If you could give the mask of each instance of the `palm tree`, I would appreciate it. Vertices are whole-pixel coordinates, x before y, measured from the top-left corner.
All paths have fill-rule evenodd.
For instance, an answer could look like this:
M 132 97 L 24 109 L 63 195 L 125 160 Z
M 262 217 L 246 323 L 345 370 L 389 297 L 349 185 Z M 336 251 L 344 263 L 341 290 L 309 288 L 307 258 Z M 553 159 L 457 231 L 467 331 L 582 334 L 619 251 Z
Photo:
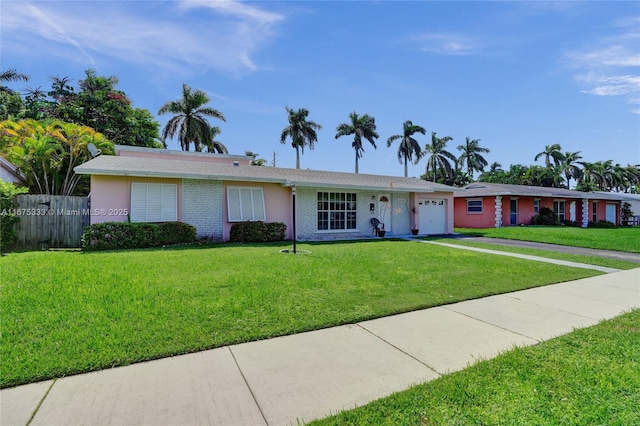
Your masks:
M 29 80 L 29 76 L 18 72 L 14 69 L 8 69 L 0 72 L 0 91 L 5 91 L 11 93 L 15 92 L 14 91 L 4 86 L 4 82 L 27 81 Z
M 387 143 L 387 147 L 390 147 L 395 140 L 401 139 L 397 154 L 399 162 L 404 164 L 404 176 L 408 177 L 408 163 L 409 161 L 413 162 L 413 156 L 415 153 L 416 161 L 420 158 L 421 152 L 421 148 L 419 144 L 412 136 L 416 133 L 426 134 L 426 130 L 422 127 L 418 125 L 414 125 L 409 119 L 403 123 L 403 134 L 394 135 L 388 138 Z
M 375 119 L 367 114 L 360 116 L 355 112 L 351 112 L 349 116 L 352 123 L 343 123 L 337 126 L 336 131 L 335 140 L 343 136 L 354 135 L 354 139 L 352 145 L 355 151 L 355 173 L 359 173 L 358 159 L 362 157 L 364 150 L 362 142 L 363 138 L 369 141 L 376 150 L 376 147 L 375 141 L 379 136 L 376 129 Z
M 309 149 L 313 149 L 314 145 L 317 141 L 317 130 L 323 129 L 321 125 L 307 119 L 309 112 L 306 108 L 301 108 L 296 111 L 286 107 L 289 125 L 282 131 L 281 138 L 281 143 L 284 144 L 287 138 L 291 138 L 292 143 L 292 147 L 296 149 L 296 168 L 300 169 L 300 151 L 304 152 L 304 148 L 308 145 Z
M 473 175 L 474 171 L 482 172 L 488 163 L 486 159 L 480 153 L 489 153 L 490 150 L 479 145 L 480 139 L 471 139 L 467 137 L 464 145 L 458 145 L 457 149 L 463 152 L 457 160 L 461 166 L 466 165 L 468 175 L 472 181 L 474 180 Z
M 208 146 L 209 142 L 212 138 L 211 127 L 206 117 L 210 117 L 227 121 L 221 112 L 213 108 L 204 106 L 211 101 L 207 94 L 199 89 L 194 91 L 187 85 L 183 83 L 182 94 L 182 98 L 176 101 L 170 101 L 160 108 L 158 114 L 171 113 L 175 115 L 167 122 L 162 132 L 162 139 L 173 138 L 178 132 L 178 139 L 183 150 L 188 151 L 192 142 L 196 151 L 201 151 L 203 146 Z
M 567 151 L 563 156 L 562 163 L 558 166 L 562 174 L 563 172 L 566 179 L 568 189 L 571 189 L 570 183 L 570 179 L 573 178 L 576 180 L 580 177 L 581 169 L 576 165 L 580 163 L 577 161 L 583 157 L 579 155 L 580 151 L 575 152 L 571 152 Z
M 228 150 L 226 146 L 221 142 L 215 140 L 216 137 L 221 133 L 221 129 L 217 126 L 211 126 L 211 139 L 203 144 L 207 151 L 208 152 L 224 154 L 228 154 Z
M 545 164 L 547 168 L 551 168 L 551 160 L 553 160 L 553 164 L 556 166 L 560 165 L 563 159 L 563 155 L 561 151 L 562 147 L 558 144 L 554 144 L 550 145 L 546 145 L 544 150 L 535 156 L 534 161 L 537 161 L 539 158 L 544 156 L 545 160 Z
M 456 157 L 445 149 L 448 142 L 454 139 L 450 136 L 446 136 L 441 138 L 437 137 L 436 132 L 432 132 L 432 143 L 426 145 L 423 151 L 423 156 L 427 156 L 426 175 L 428 176 L 431 171 L 433 174 L 433 182 L 436 182 L 436 176 L 439 169 L 445 177 L 451 177 L 453 169 L 449 160 L 453 161 L 455 163 L 457 161 Z

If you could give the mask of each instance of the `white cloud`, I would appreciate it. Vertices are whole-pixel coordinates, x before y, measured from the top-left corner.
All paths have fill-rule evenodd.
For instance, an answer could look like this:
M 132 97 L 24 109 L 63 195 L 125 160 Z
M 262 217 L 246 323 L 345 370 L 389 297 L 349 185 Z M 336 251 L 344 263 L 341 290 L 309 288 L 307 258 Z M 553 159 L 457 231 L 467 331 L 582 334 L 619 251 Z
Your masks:
M 640 114 L 640 110 L 636 107 L 640 102 L 640 33 L 637 28 L 640 17 L 629 17 L 622 20 L 618 20 L 612 24 L 616 34 L 597 40 L 592 47 L 577 51 L 568 52 L 565 57 L 570 67 L 582 70 L 575 76 L 577 80 L 589 87 L 582 92 L 598 96 L 624 96 L 628 104 L 633 105 L 631 112 Z
M 430 34 L 422 34 L 416 35 L 410 38 L 411 41 L 417 44 L 419 50 L 426 52 L 434 53 L 444 55 L 469 55 L 473 53 L 475 46 L 471 41 L 460 35 L 445 33 L 434 33 Z
M 210 68 L 236 75 L 260 69 L 252 58 L 258 50 L 276 36 L 275 26 L 284 16 L 234 1 L 213 2 L 196 0 L 178 2 L 42 2 L 34 3 L 4 2 L 2 17 L 3 47 L 20 50 L 24 54 L 55 56 L 82 63 L 118 60 L 151 69 L 158 73 L 174 73 L 203 72 Z

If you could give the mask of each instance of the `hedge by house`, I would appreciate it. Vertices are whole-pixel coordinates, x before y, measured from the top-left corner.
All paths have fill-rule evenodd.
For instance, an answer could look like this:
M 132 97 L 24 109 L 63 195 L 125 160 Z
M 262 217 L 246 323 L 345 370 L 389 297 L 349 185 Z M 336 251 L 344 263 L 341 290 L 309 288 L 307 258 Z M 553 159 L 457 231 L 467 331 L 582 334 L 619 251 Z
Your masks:
M 269 242 L 282 241 L 285 239 L 286 225 L 280 222 L 267 223 L 263 222 L 251 222 L 247 221 L 233 224 L 230 231 L 230 242 L 241 242 L 245 243 L 252 242 Z
M 16 215 L 16 211 L 15 196 L 21 194 L 28 193 L 27 188 L 19 187 L 10 182 L 0 179 L 0 251 L 3 252 L 10 250 L 15 243 L 17 238 L 17 233 L 15 229 L 15 225 L 20 219 L 19 215 Z
M 82 249 L 89 251 L 126 249 L 155 247 L 174 244 L 191 243 L 196 241 L 196 228 L 186 223 L 174 222 L 162 223 L 158 224 L 146 223 L 111 222 L 90 225 L 85 230 L 82 237 Z

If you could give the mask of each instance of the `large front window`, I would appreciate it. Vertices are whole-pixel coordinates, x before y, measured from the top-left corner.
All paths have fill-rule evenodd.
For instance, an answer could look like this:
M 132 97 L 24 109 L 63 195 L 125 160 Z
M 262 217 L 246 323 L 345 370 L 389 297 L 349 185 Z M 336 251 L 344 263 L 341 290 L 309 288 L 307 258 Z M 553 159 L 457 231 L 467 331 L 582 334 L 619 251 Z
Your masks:
M 554 201 L 553 204 L 553 210 L 555 214 L 556 214 L 560 221 L 564 221 L 565 219 L 565 201 Z
M 598 203 L 594 201 L 592 205 L 592 222 L 595 223 L 598 221 L 597 217 Z
M 345 230 L 356 229 L 356 193 L 327 192 L 319 192 L 317 195 L 317 230 Z

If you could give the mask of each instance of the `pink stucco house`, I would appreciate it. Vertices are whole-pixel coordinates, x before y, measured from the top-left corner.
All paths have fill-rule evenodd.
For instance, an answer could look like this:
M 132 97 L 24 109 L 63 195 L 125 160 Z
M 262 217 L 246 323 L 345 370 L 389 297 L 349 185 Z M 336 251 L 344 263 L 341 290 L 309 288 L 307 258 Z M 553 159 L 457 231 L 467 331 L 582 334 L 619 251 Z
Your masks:
M 620 226 L 620 212 L 621 202 L 625 200 L 624 196 L 620 194 L 597 192 L 581 192 L 566 189 L 476 182 L 468 185 L 461 190 L 455 193 L 455 203 L 454 221 L 456 227 L 469 228 L 486 228 L 521 225 L 528 225 L 532 223 L 532 219 L 542 206 L 552 209 L 562 220 L 569 220 L 577 222 L 580 227 L 587 227 L 588 223 L 606 220 Z
M 179 221 L 195 225 L 198 235 L 222 241 L 228 241 L 232 223 L 243 221 L 284 222 L 287 226 L 287 238 L 292 238 L 294 187 L 296 194 L 296 233 L 299 240 L 351 239 L 372 235 L 371 218 L 377 218 L 383 223 L 388 236 L 407 234 L 418 228 L 421 235 L 453 233 L 453 200 L 454 188 L 413 178 L 256 166 L 252 166 L 250 157 L 117 146 L 115 156 L 99 156 L 75 168 L 75 173 L 91 175 L 91 223 L 110 221 L 152 222 Z

